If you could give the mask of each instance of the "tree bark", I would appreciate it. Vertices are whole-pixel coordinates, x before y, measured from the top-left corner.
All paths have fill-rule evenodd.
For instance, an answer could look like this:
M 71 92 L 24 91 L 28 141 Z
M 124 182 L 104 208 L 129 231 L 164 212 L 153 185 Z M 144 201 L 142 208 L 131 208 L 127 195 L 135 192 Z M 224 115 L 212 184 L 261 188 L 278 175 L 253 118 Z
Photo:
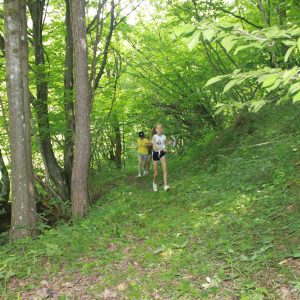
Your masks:
M 21 32 L 22 36 L 21 41 L 21 63 L 23 84 L 24 100 L 24 104 L 25 124 L 29 125 L 25 127 L 27 140 L 27 155 L 28 171 L 29 191 L 30 195 L 29 199 L 30 203 L 29 202 L 30 215 L 29 213 L 30 221 L 30 228 L 36 228 L 36 194 L 34 182 L 34 176 L 32 158 L 31 128 L 30 124 L 31 124 L 30 94 L 29 87 L 29 83 L 28 72 L 29 68 L 28 61 L 28 48 L 27 25 L 26 4 L 26 0 L 20 0 L 21 10 L 20 19 L 21 17 Z M 32 235 L 35 236 L 37 232 L 33 230 Z
M 0 172 L 1 176 L 0 185 L 0 207 L 6 206 L 9 200 L 10 192 L 10 181 L 8 172 L 2 155 L 1 148 L 0 149 Z
M 36 71 L 36 90 L 37 94 L 36 99 L 33 104 L 37 114 L 37 120 L 39 132 L 40 147 L 44 162 L 48 173 L 57 190 L 58 193 L 63 200 L 67 200 L 70 199 L 70 190 L 64 173 L 62 169 L 59 165 L 56 159 L 51 142 L 51 132 L 49 120 L 48 99 L 48 87 L 47 76 L 45 70 L 45 63 L 43 41 L 43 21 L 45 0 L 30 0 L 28 4 L 33 24 L 33 41 L 35 61 Z
M 68 184 L 70 187 L 71 180 L 72 170 L 74 151 L 74 144 L 75 122 L 74 110 L 73 93 L 74 80 L 73 69 L 73 44 L 72 31 L 70 9 L 70 0 L 65 0 L 66 6 L 66 15 L 65 19 L 66 29 L 66 42 L 65 63 L 64 86 L 65 91 L 64 94 L 65 120 L 66 118 L 67 129 L 65 134 L 64 149 L 64 170 L 67 178 Z
M 285 27 L 286 26 L 287 14 L 286 2 L 285 0 L 281 0 L 280 2 L 279 0 L 278 8 L 279 22 L 282 27 Z
M 115 138 L 115 160 L 116 168 L 120 170 L 121 168 L 122 170 L 122 138 L 121 134 L 120 125 L 118 120 L 114 126 Z
M 7 77 L 7 87 L 9 107 L 9 131 L 12 175 L 12 205 L 11 228 L 11 239 L 15 239 L 33 236 L 36 230 L 32 221 L 35 217 L 32 210 L 32 205 L 36 201 L 33 199 L 31 174 L 32 170 L 31 159 L 28 159 L 29 156 L 28 149 L 30 127 L 27 118 L 28 102 L 24 101 L 26 98 L 26 91 L 24 91 L 24 86 L 27 81 L 23 79 L 29 74 L 22 74 L 23 69 L 22 56 L 24 60 L 22 50 L 22 42 L 25 38 L 22 33 L 22 20 L 21 16 L 27 13 L 23 11 L 25 8 L 19 0 L 4 0 L 5 34 L 6 65 Z
M 86 32 L 85 1 L 79 0 L 72 0 L 71 5 L 71 17 L 73 36 L 74 47 L 75 83 L 75 89 L 76 93 L 75 102 L 75 143 L 73 167 L 71 185 L 72 213 L 73 217 L 81 216 L 85 215 L 89 205 L 88 180 L 90 153 L 90 88 L 88 74 L 88 54 Z
M 257 0 L 257 4 L 259 9 L 264 22 L 265 27 L 270 27 L 271 25 L 270 18 L 265 9 L 261 0 Z

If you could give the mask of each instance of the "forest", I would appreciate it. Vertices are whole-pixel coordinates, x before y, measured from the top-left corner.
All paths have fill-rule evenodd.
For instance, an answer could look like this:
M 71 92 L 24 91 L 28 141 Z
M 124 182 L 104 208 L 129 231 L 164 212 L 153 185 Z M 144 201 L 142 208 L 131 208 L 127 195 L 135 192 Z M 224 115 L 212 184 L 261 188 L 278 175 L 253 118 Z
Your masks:
M 300 299 L 300 138 L 300 1 L 295 0 L 2 0 L 0 6 L 0 299 L 226 299 L 231 300 Z M 146 153 L 140 150 L 142 140 Z

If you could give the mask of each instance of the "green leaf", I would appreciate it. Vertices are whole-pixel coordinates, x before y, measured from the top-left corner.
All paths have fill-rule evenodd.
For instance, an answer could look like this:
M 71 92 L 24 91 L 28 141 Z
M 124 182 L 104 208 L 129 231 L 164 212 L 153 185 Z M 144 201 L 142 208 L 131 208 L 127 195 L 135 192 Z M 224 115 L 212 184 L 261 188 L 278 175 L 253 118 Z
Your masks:
M 223 78 L 222 74 L 221 76 L 218 76 L 210 78 L 207 82 L 205 86 L 206 87 L 207 87 L 213 84 L 222 80 Z
M 300 251 L 298 252 L 293 253 L 292 257 L 295 258 L 300 258 Z
M 228 36 L 224 38 L 223 38 L 221 43 L 224 48 L 225 48 L 227 52 L 229 52 L 237 42 L 238 41 L 234 40 L 232 36 Z
M 294 83 L 294 84 L 290 86 L 289 93 L 293 94 L 299 91 L 300 89 L 300 82 L 296 82 L 298 83 Z
M 293 103 L 300 101 L 300 92 L 298 92 L 293 98 Z
M 212 29 L 208 29 L 204 31 L 203 30 L 203 34 L 202 32 L 204 39 L 205 39 L 209 41 L 211 41 L 215 34 L 215 31 Z
M 267 89 L 268 93 L 269 92 L 276 89 L 280 85 L 281 81 L 280 79 L 277 79 L 273 85 L 268 88 Z
M 262 87 L 268 87 L 274 84 L 275 82 L 278 78 L 278 74 L 272 74 L 272 75 L 267 77 L 263 80 L 263 84 Z
M 249 261 L 249 257 L 248 257 L 243 254 L 241 254 L 240 257 L 240 261 L 244 262 Z
M 283 84 L 285 84 L 286 85 L 295 75 L 296 77 L 299 71 L 297 67 L 295 67 L 293 68 L 292 69 L 283 71 L 282 75 L 281 75 L 283 80 Z
M 189 50 L 192 51 L 195 47 L 198 44 L 201 33 L 200 31 L 195 31 L 193 35 L 191 40 L 188 45 Z
M 232 87 L 236 85 L 236 83 L 240 80 L 238 79 L 234 79 L 230 81 L 229 81 L 224 88 L 223 93 L 225 93 L 231 89 Z
M 158 254 L 164 252 L 166 250 L 166 246 L 165 245 L 161 245 L 161 246 L 154 250 L 153 252 L 154 254 Z
M 294 41 L 289 40 L 285 40 L 281 42 L 283 43 L 283 44 L 287 46 L 295 46 L 296 44 L 296 42 Z
M 178 26 L 174 28 L 174 33 L 175 31 L 176 36 L 181 36 L 181 35 L 193 32 L 195 30 L 195 26 L 191 24 L 185 24 Z
M 300 37 L 297 42 L 298 49 L 300 52 Z
M 237 74 L 241 72 L 241 69 L 236 69 L 231 73 L 236 74 Z
M 257 43 L 253 43 L 246 45 L 238 46 L 235 51 L 234 53 L 235 55 L 239 53 L 237 52 L 239 52 L 245 49 L 250 48 L 263 48 L 263 45 L 261 43 L 255 42 Z
M 217 110 L 215 112 L 216 115 L 220 114 L 222 112 L 226 109 L 227 106 L 224 104 L 221 103 L 216 106 L 217 108 Z
M 292 52 L 296 47 L 297 46 L 293 46 L 291 47 L 287 50 L 287 51 L 285 55 L 284 60 L 286 63 L 288 61 L 289 57 Z
M 265 35 L 267 38 L 271 38 L 273 39 L 280 36 L 280 31 L 278 27 L 274 26 L 272 27 L 271 27 L 265 30 Z
M 184 241 L 182 244 L 178 244 L 176 243 L 172 244 L 173 247 L 179 249 L 185 248 L 188 244 L 188 240 Z
M 258 112 L 266 103 L 266 101 L 264 100 L 257 100 L 255 101 L 251 101 L 250 104 L 250 110 L 254 112 Z M 267 247 L 266 249 L 268 249 Z

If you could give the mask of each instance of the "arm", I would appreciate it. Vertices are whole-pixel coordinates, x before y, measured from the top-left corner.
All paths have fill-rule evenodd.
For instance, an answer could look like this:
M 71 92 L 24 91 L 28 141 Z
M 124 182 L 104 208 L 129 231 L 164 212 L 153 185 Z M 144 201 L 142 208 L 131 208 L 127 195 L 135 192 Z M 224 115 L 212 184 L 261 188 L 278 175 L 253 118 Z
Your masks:
M 155 137 L 153 135 L 152 140 L 153 151 L 154 150 L 158 151 L 157 150 L 157 146 Z
M 147 147 L 150 146 L 152 146 L 152 141 L 151 141 L 147 139 Z

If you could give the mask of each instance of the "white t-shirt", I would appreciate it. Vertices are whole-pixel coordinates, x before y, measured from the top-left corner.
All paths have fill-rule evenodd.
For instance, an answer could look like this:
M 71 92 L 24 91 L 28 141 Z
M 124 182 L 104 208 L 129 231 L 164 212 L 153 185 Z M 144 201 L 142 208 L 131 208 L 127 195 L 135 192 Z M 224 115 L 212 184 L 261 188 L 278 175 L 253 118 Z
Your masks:
M 155 134 L 152 139 L 153 145 L 154 147 L 154 151 L 161 151 L 166 149 L 166 137 L 165 135 L 161 135 Z

